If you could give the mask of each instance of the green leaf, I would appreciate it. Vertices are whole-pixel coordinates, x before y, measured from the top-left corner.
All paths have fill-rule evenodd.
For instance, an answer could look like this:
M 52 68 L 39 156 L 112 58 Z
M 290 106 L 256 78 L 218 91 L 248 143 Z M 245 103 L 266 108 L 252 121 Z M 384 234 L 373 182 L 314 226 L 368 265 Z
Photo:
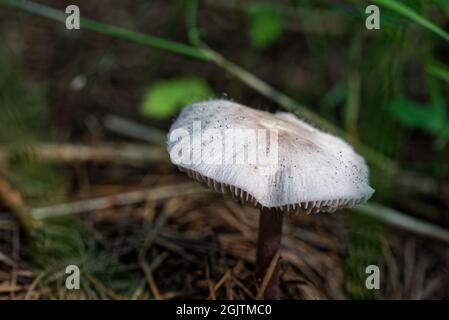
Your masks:
M 428 133 L 436 135 L 440 133 L 448 122 L 444 106 L 439 104 L 424 105 L 408 100 L 397 100 L 392 103 L 390 107 L 390 111 L 395 118 L 405 126 L 412 129 L 420 129 Z
M 280 35 L 281 35 L 283 28 L 282 18 L 279 12 L 272 6 L 264 4 L 256 4 L 249 6 L 247 12 L 250 20 L 249 35 L 252 45 L 257 48 L 262 49 L 268 46 L 277 40 Z
M 211 98 L 213 95 L 212 91 L 206 82 L 200 79 L 193 77 L 184 77 L 182 78 L 175 78 L 168 80 L 161 80 L 154 83 L 145 93 L 140 110 L 143 116 L 155 119 L 165 119 L 170 117 L 176 113 L 181 108 L 186 105 L 194 102 Z

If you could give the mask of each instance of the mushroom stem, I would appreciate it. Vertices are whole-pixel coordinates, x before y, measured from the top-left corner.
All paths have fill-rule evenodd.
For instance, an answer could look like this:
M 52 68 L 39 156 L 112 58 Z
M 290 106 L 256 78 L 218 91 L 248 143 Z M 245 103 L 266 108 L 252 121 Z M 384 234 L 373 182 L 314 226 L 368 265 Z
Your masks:
M 281 246 L 282 224 L 283 215 L 272 208 L 262 208 L 260 212 L 257 251 L 256 258 L 256 275 L 260 285 L 269 268 L 270 264 Z M 270 279 L 269 279 L 264 292 L 264 299 L 278 299 L 279 283 L 279 267 L 276 260 L 276 266 L 271 275 Z

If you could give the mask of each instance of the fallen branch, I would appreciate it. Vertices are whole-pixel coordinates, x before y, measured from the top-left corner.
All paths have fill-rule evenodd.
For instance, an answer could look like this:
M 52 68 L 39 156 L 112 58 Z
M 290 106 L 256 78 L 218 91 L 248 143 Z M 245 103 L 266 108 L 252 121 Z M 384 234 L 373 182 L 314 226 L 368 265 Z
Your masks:
M 210 192 L 200 185 L 194 182 L 186 183 L 143 190 L 89 199 L 69 203 L 34 209 L 30 212 L 33 218 L 39 220 L 93 211 L 105 209 L 117 206 L 123 206 L 141 203 L 147 201 L 151 201 L 162 200 L 175 197 L 200 193 Z
M 50 163 L 78 163 L 82 162 L 107 163 L 135 166 L 143 166 L 155 163 L 168 163 L 168 156 L 165 150 L 159 147 L 155 147 L 133 144 L 106 144 L 90 146 L 79 144 L 61 143 L 63 144 L 53 143 L 35 143 L 22 151 L 15 148 L 4 148 L 0 149 L 0 159 L 6 161 L 14 156 L 22 156 L 37 162 Z

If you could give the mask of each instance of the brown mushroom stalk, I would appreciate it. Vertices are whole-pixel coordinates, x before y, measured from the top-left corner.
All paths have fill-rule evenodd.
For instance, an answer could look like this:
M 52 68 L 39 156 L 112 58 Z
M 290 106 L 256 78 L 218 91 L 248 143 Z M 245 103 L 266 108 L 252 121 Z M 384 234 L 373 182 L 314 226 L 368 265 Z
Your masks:
M 262 208 L 260 211 L 258 237 L 256 260 L 256 276 L 260 285 L 266 275 L 270 265 L 277 252 L 281 249 L 282 226 L 283 220 L 283 214 L 274 209 L 266 208 Z M 279 265 L 277 264 L 269 279 L 263 294 L 265 299 L 279 299 Z

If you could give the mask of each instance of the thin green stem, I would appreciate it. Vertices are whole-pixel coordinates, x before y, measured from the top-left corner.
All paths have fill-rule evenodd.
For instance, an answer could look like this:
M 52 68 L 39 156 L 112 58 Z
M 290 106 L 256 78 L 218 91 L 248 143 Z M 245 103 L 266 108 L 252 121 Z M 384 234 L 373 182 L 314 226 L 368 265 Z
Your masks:
M 345 106 L 343 110 L 344 112 L 343 116 L 344 120 L 344 128 L 353 135 L 356 136 L 357 134 L 357 126 L 359 118 L 360 101 L 361 91 L 361 78 L 359 70 L 360 63 L 361 49 L 361 37 L 357 34 L 356 34 L 352 43 L 351 47 L 349 51 L 349 65 L 347 79 L 347 97 Z
M 188 29 L 188 35 L 190 43 L 198 47 L 198 46 L 202 46 L 202 43 L 200 38 L 200 34 L 196 23 L 197 19 L 198 5 L 198 1 L 196 0 L 188 0 L 187 3 L 186 17 L 186 21 Z
M 436 34 L 449 42 L 449 34 L 441 28 L 418 13 L 411 8 L 404 4 L 394 0 L 373 0 L 372 2 L 378 4 L 406 17 L 420 25 Z
M 87 18 L 80 17 L 80 25 L 81 29 L 85 29 L 117 38 L 153 47 L 203 60 L 210 60 L 208 52 L 200 48 L 173 41 L 132 31 L 119 27 L 100 22 Z M 64 12 L 44 5 L 29 1 L 11 0 L 1 0 L 0 4 L 6 4 L 15 7 L 33 14 L 37 15 L 60 22 L 65 23 L 67 16 Z
M 431 61 L 426 67 L 426 69 L 427 73 L 428 73 L 436 78 L 437 78 L 446 82 L 449 83 L 449 68 L 444 65 L 443 64 L 436 61 Z

